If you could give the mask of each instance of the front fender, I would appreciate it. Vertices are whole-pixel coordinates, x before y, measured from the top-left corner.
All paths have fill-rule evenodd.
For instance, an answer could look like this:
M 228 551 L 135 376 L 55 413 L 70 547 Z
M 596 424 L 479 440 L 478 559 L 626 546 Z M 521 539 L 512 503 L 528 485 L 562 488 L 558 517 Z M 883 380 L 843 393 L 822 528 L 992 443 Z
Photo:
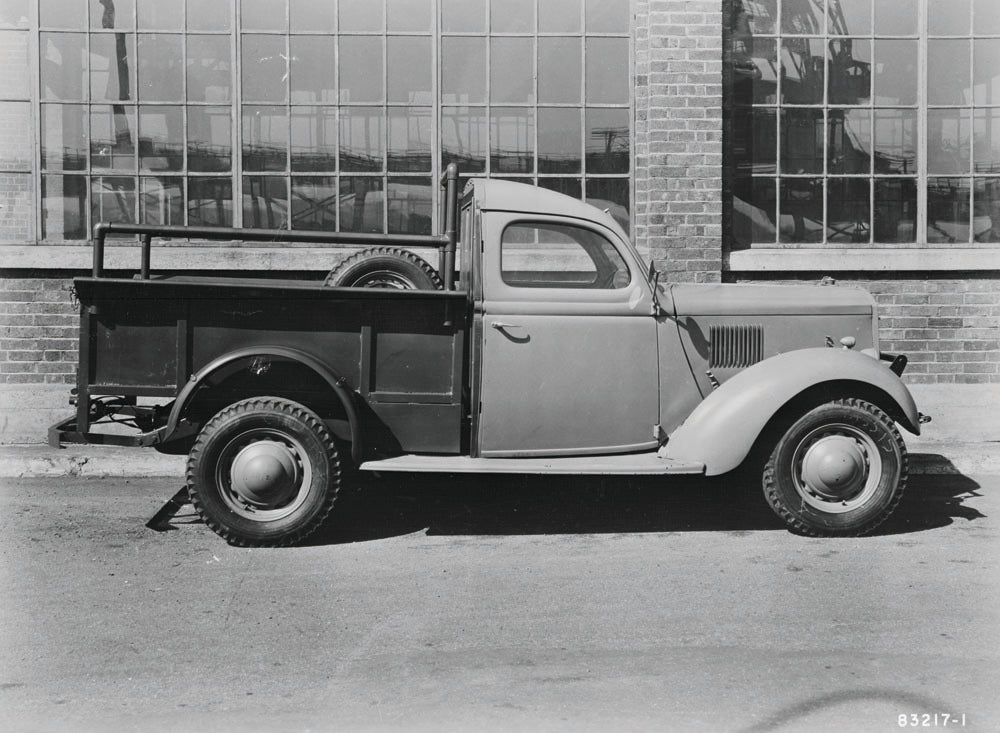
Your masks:
M 664 451 L 665 457 L 679 461 L 704 463 L 707 475 L 717 475 L 734 469 L 741 464 L 766 425 L 782 407 L 807 390 L 827 385 L 839 392 L 838 396 L 878 395 L 880 406 L 909 431 L 919 435 L 920 422 L 914 399 L 905 385 L 884 363 L 861 353 L 845 349 L 811 348 L 784 353 L 761 361 L 736 375 L 710 394 L 670 436 Z

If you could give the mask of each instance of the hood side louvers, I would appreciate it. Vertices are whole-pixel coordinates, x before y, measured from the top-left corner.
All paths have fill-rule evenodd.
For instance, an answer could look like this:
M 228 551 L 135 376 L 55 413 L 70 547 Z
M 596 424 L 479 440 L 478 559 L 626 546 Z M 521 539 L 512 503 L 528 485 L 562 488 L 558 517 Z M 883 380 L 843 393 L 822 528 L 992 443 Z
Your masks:
M 710 348 L 709 368 L 743 368 L 759 362 L 763 357 L 763 327 L 758 324 L 742 324 L 738 325 L 712 325 L 709 330 Z

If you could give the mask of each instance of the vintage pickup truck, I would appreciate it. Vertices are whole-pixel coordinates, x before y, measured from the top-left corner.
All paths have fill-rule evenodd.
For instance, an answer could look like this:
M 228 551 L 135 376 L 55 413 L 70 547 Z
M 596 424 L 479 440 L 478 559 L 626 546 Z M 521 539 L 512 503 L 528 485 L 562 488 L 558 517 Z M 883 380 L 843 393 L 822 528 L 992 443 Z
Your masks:
M 297 542 L 316 529 L 332 510 L 342 480 L 356 471 L 599 474 L 723 474 L 742 468 L 758 471 L 766 500 L 792 531 L 809 535 L 855 535 L 871 531 L 893 511 L 904 490 L 908 456 L 896 424 L 917 435 L 924 420 L 900 377 L 907 359 L 879 353 L 877 305 L 866 291 L 832 285 L 783 286 L 666 284 L 640 257 L 624 231 L 608 213 L 558 193 L 503 180 L 471 180 L 460 195 L 456 169 L 448 168 L 443 235 L 399 236 L 99 224 L 95 231 L 93 274 L 74 280 L 81 316 L 76 413 L 50 429 L 50 442 L 131 445 L 188 454 L 186 491 L 208 526 L 234 545 L 277 545 Z M 152 237 L 377 245 L 348 258 L 325 282 L 149 274 Z M 105 276 L 105 238 L 117 232 L 141 236 L 141 266 L 136 276 Z M 440 247 L 438 272 L 405 248 Z

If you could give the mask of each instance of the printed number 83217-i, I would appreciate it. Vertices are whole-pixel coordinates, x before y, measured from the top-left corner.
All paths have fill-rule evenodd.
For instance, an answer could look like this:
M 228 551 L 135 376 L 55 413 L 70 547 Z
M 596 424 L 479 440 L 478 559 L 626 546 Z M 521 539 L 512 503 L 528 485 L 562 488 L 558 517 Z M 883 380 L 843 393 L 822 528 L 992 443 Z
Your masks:
M 966 723 L 966 714 L 928 713 L 922 714 L 898 714 L 898 724 L 900 728 L 911 727 L 965 727 Z

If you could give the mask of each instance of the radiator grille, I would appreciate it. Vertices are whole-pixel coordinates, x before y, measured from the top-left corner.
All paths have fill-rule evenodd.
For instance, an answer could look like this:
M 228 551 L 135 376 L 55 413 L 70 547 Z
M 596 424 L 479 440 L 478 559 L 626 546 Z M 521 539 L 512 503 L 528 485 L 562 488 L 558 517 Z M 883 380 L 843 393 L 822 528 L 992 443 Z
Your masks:
M 761 325 L 710 325 L 710 368 L 737 368 L 746 367 L 761 361 L 763 354 L 763 330 Z

